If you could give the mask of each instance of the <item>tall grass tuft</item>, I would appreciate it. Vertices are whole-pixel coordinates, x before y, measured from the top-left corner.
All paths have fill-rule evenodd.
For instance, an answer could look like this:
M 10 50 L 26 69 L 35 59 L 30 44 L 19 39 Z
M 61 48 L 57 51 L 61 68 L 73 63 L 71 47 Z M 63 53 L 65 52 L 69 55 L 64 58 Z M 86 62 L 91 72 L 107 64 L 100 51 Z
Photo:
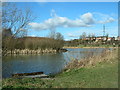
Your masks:
M 118 51 L 118 48 L 113 48 L 112 50 L 108 49 L 105 49 L 102 51 L 103 52 L 97 55 L 96 56 L 95 52 L 88 52 L 88 53 L 85 58 L 84 58 L 80 60 L 81 59 L 75 59 L 77 58 L 72 59 L 65 67 L 65 70 L 76 68 L 88 67 L 91 66 L 96 67 L 94 66 L 98 63 L 102 63 L 107 62 L 113 63 L 116 62 L 112 60 L 115 58 L 118 58 L 118 53 L 117 55 Z M 117 59 L 116 60 L 117 62 Z

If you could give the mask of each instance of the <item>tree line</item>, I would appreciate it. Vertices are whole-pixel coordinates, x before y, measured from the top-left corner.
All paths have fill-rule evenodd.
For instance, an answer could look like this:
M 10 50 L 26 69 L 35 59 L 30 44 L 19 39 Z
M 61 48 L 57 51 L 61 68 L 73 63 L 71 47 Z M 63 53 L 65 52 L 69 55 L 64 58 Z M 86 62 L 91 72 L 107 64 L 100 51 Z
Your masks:
M 5 37 L 3 35 L 3 40 L 2 45 L 3 43 L 2 47 L 4 51 L 4 49 L 10 50 L 21 49 L 28 49 L 32 50 L 43 49 L 53 49 L 57 50 L 61 49 L 64 45 L 64 40 L 62 34 L 58 33 L 56 33 L 54 38 L 44 37 L 29 37 L 25 36 L 27 37 L 22 37 L 16 38 L 12 37 L 12 35 L 8 37 L 9 36 Z
M 96 34 L 88 34 L 88 35 L 84 32 L 80 35 L 79 39 L 76 39 L 68 41 L 65 42 L 65 46 L 77 46 L 81 45 L 86 46 L 98 46 L 105 45 L 118 46 L 119 45 L 120 47 L 120 40 L 115 40 L 115 37 L 111 37 L 111 40 L 108 40 L 109 36 L 107 33 L 105 36 L 98 36 L 103 39 L 99 39 L 97 40 L 98 37 L 94 35 Z

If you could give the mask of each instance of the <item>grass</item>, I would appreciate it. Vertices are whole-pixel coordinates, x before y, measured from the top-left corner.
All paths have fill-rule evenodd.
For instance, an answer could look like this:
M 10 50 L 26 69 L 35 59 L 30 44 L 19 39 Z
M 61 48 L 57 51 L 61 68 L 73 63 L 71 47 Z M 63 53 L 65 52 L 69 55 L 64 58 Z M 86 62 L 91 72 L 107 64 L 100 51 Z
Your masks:
M 103 45 L 99 44 L 101 45 L 92 45 L 94 44 L 89 45 L 79 44 L 81 45 L 73 46 L 64 46 L 64 48 L 76 47 L 81 48 L 87 48 L 85 47 L 92 48 L 97 47 L 100 48 L 104 48 L 102 47 L 107 48 L 114 47 L 118 47 L 118 45 L 115 45 L 115 46 L 107 44 Z
M 110 66 L 112 67 L 104 65 L 105 66 L 101 67 L 99 65 L 95 68 L 83 68 L 70 70 L 69 72 L 66 72 L 60 75 L 58 80 L 61 84 L 62 83 L 63 86 L 59 86 L 62 87 L 68 87 L 83 88 L 106 88 L 110 87 L 108 88 L 113 88 L 118 87 L 117 84 L 118 86 L 117 82 L 118 78 L 117 80 L 117 70 L 115 70 L 116 66 L 114 65 Z M 67 82 L 69 83 L 66 83 Z
M 69 63 L 65 70 L 62 72 L 49 79 L 31 78 L 17 79 L 13 78 L 3 79 L 3 89 L 8 88 L 22 88 L 20 89 L 27 88 L 118 88 L 118 63 L 117 58 L 118 60 L 117 54 L 117 50 L 112 51 L 114 52 L 107 52 L 108 54 L 102 57 L 97 59 L 98 56 L 94 57 L 91 58 L 93 59 L 87 58 L 92 61 L 91 62 L 91 64 L 89 60 L 84 66 L 81 67 L 81 65 L 77 64 L 76 67 L 72 65 L 70 64 L 72 63 Z M 70 67 L 69 67 L 70 65 L 72 66 Z M 73 61 L 72 64 L 74 63 Z M 77 63 L 79 63 L 78 61 Z

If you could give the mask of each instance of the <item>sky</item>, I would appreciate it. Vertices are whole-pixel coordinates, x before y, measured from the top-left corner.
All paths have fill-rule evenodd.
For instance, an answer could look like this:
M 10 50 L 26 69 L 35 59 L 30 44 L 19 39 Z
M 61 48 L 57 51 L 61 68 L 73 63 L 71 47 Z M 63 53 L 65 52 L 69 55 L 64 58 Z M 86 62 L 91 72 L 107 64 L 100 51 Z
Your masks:
M 2 2 L 119 2 L 119 0 L 2 0 Z
M 31 2 L 19 2 L 17 3 L 16 3 L 18 8 L 20 8 L 25 9 L 26 7 L 31 9 L 32 12 L 34 17 L 36 17 L 37 18 L 33 21 L 29 23 L 30 28 L 29 28 L 28 32 L 28 36 L 46 37 L 51 32 L 49 31 L 53 31 L 61 33 L 64 37 L 65 40 L 78 39 L 80 35 L 84 32 L 86 32 L 87 36 L 89 34 L 93 34 L 96 36 L 102 36 L 103 34 L 103 25 L 105 25 L 105 33 L 112 37 L 114 36 L 118 36 L 118 3 L 116 2 Z

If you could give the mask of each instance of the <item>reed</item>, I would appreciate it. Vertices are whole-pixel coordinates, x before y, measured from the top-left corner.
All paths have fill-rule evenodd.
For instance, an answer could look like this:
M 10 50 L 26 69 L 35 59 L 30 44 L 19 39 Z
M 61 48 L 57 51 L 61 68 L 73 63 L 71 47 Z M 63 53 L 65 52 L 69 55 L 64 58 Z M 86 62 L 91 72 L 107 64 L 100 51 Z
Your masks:
M 95 52 L 88 52 L 88 53 L 85 58 L 81 59 L 81 60 L 77 58 L 73 58 L 65 67 L 65 70 L 76 68 L 87 67 L 93 66 L 94 68 L 97 63 L 102 63 L 107 62 L 114 63 L 113 59 L 116 58 L 118 58 L 118 53 L 117 55 L 118 51 L 118 48 L 115 48 L 111 50 L 109 49 L 104 49 L 101 54 L 97 55 L 96 56 Z

